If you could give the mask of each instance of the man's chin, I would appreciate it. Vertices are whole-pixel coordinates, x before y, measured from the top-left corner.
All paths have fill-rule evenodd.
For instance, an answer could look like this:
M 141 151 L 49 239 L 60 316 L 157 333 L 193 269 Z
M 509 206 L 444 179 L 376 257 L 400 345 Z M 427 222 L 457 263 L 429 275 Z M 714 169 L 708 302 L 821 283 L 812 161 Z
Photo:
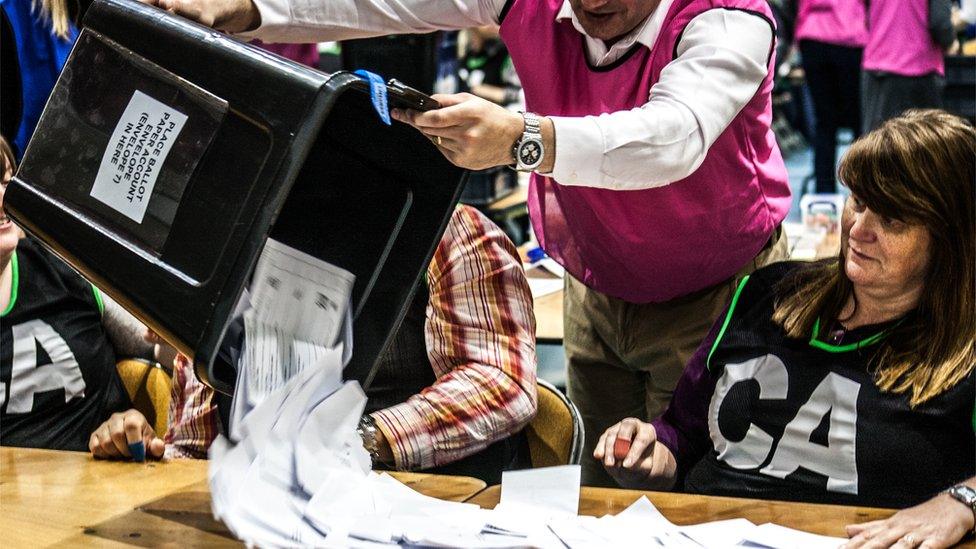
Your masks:
M 581 25 L 588 36 L 592 38 L 601 40 L 610 44 L 614 43 L 627 34 L 630 31 L 624 31 L 618 28 L 620 25 L 614 24 L 616 21 L 610 20 L 605 22 L 597 23 L 589 22 L 584 19 L 580 21 Z

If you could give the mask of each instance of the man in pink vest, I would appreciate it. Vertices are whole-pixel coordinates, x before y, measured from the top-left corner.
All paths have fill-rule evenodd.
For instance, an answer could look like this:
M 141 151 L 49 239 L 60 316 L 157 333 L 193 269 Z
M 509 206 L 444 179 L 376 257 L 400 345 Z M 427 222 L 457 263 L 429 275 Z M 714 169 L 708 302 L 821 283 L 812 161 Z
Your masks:
M 684 365 L 727 303 L 739 277 L 770 261 L 785 258 L 785 239 L 779 227 L 789 208 L 790 196 L 785 167 L 770 128 L 774 26 L 766 0 L 455 0 L 450 2 L 362 0 L 295 2 L 288 0 L 150 0 L 164 7 L 224 30 L 269 41 L 317 41 L 498 24 L 524 89 L 528 112 L 522 115 L 467 94 L 434 96 L 444 107 L 427 113 L 393 112 L 395 119 L 412 124 L 429 137 L 452 162 L 473 170 L 508 164 L 533 173 L 528 204 L 534 231 L 545 251 L 566 268 L 565 333 L 570 395 L 583 413 L 586 438 L 583 483 L 612 485 L 612 481 L 591 456 L 595 441 L 606 428 L 628 415 L 650 420 L 663 413 Z
M 911 108 L 939 108 L 943 105 L 944 73 L 944 52 L 950 51 L 957 46 L 951 15 L 951 0 L 871 0 L 869 7 L 869 36 L 863 55 L 862 111 L 864 132 L 875 129 L 888 119 L 894 117 Z

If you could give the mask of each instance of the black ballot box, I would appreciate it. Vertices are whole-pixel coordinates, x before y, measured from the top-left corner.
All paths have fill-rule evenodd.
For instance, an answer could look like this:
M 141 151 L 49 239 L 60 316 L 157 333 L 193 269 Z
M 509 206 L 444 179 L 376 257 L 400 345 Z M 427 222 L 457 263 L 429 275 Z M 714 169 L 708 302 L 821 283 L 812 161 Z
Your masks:
M 461 193 L 466 173 L 451 164 L 417 131 L 403 124 L 384 125 L 374 108 L 366 81 L 351 73 L 324 74 L 240 42 L 228 36 L 132 0 L 96 0 L 87 13 L 83 29 L 51 95 L 19 169 L 5 195 L 5 209 L 18 224 L 194 361 L 199 377 L 219 390 L 231 393 L 235 371 L 220 371 L 214 359 L 238 301 L 268 237 L 353 273 L 354 351 L 344 377 L 368 384 L 374 364 L 390 342 Z M 389 106 L 427 108 L 417 97 L 390 89 Z

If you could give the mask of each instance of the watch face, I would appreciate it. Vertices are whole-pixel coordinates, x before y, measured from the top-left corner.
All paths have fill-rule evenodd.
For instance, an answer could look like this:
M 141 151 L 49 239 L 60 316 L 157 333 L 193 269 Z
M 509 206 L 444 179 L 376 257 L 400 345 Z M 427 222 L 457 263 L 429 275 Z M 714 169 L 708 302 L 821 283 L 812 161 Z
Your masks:
M 971 506 L 976 505 L 976 490 L 967 486 L 962 485 L 958 485 L 951 488 L 950 491 L 955 498 Z
M 540 140 L 536 139 L 528 139 L 530 140 L 525 140 L 519 145 L 517 153 L 519 162 L 527 167 L 534 167 L 541 163 L 542 157 L 542 144 Z

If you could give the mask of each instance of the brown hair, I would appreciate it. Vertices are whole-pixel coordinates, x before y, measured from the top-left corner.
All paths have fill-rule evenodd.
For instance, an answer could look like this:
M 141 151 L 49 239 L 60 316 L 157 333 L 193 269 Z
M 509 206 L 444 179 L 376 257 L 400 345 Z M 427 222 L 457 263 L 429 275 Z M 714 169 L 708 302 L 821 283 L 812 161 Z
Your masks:
M 33 0 L 33 8 L 38 14 L 42 21 L 50 20 L 53 33 L 63 40 L 69 39 L 70 25 L 70 15 L 67 0 Z
M 1 178 L 8 168 L 14 171 L 16 170 L 16 161 L 15 156 L 9 143 L 4 136 L 0 135 L 0 176 Z
M 931 257 L 923 291 L 913 315 L 896 325 L 877 347 L 872 360 L 875 382 L 882 391 L 909 394 L 912 408 L 947 390 L 968 376 L 976 364 L 976 215 L 976 130 L 962 119 L 939 110 L 912 110 L 886 122 L 854 143 L 840 164 L 839 177 L 866 207 L 882 216 L 925 227 L 932 237 Z M 792 338 L 809 338 L 817 319 L 836 320 L 854 289 L 846 275 L 843 251 L 838 258 L 815 263 L 784 279 L 777 288 L 778 300 L 773 318 Z

